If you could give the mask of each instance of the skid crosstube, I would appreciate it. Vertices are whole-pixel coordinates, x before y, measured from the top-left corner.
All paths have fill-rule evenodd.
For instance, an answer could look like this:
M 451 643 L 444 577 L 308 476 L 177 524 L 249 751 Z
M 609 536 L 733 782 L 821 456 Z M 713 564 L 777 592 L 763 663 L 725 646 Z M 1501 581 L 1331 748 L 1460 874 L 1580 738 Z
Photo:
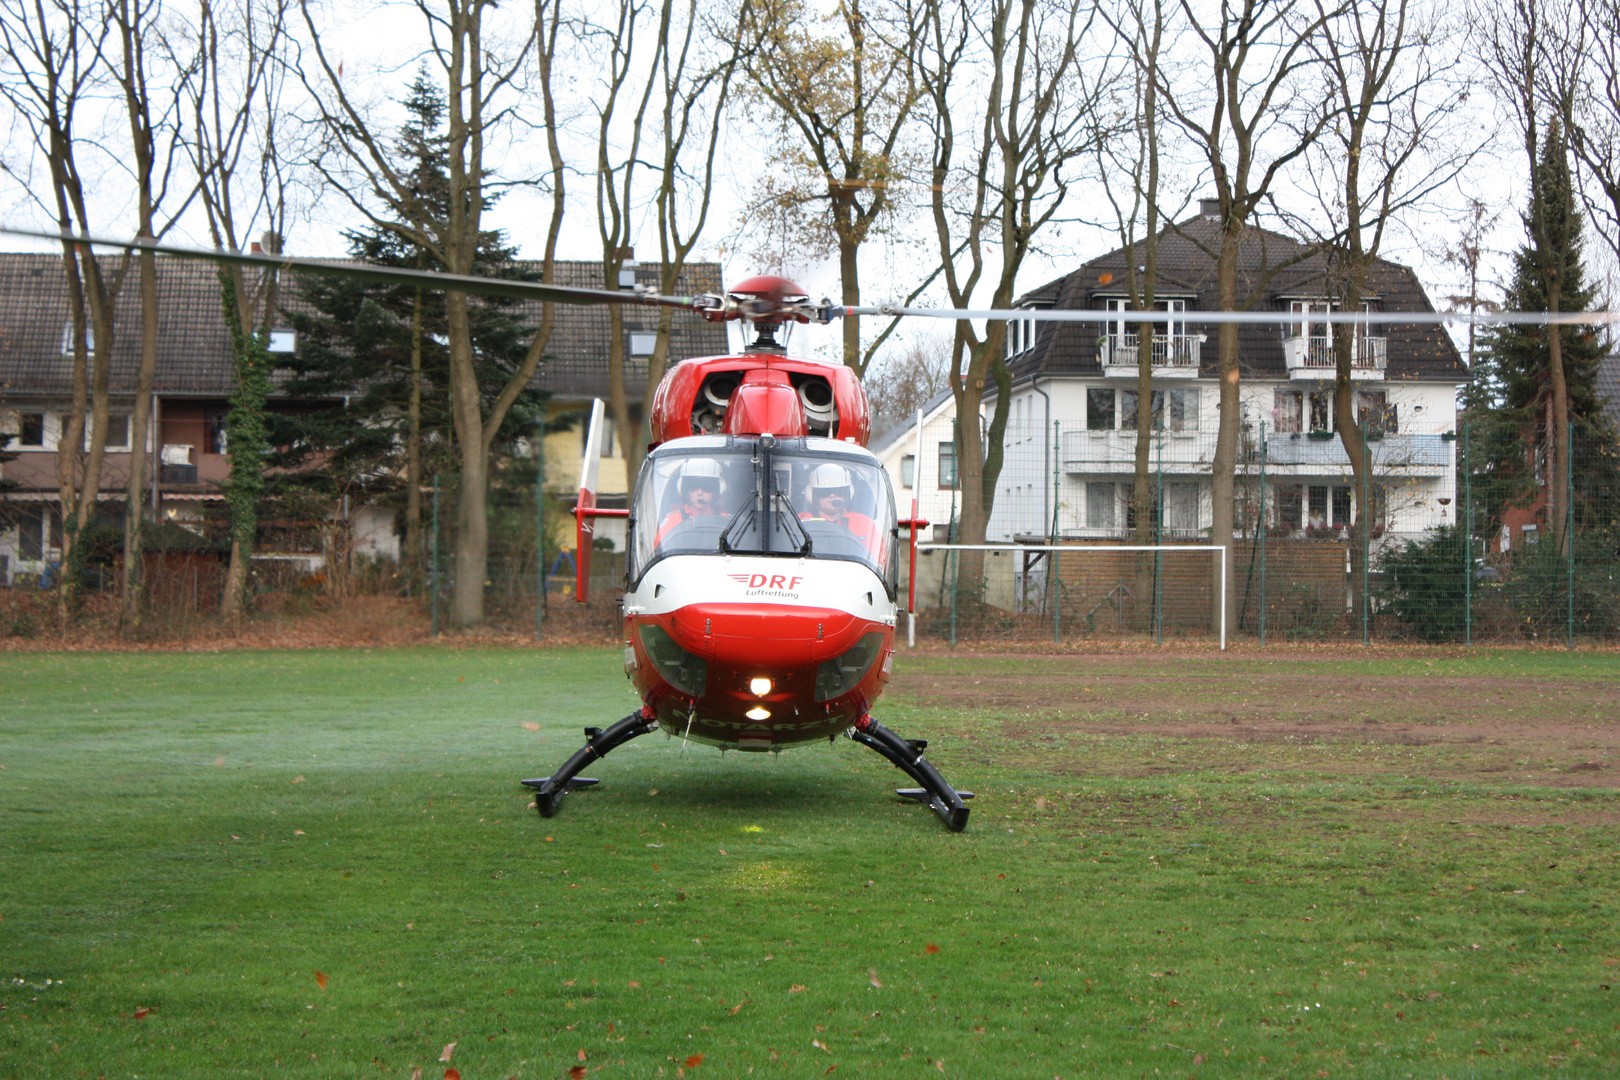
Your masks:
M 917 789 L 897 789 L 897 795 L 928 804 L 951 831 L 962 831 L 966 826 L 970 811 L 963 800 L 974 798 L 973 792 L 955 790 L 922 754 L 927 742 L 903 738 L 868 715 L 860 718 L 847 734 L 851 739 L 876 751 L 923 786 Z
M 548 778 L 527 779 L 520 782 L 535 791 L 536 805 L 541 816 L 547 818 L 554 816 L 564 795 L 571 791 L 597 784 L 595 779 L 576 776 L 586 765 L 627 742 L 656 729 L 658 723 L 642 709 L 627 716 L 604 730 L 592 727 L 585 728 L 588 742 Z

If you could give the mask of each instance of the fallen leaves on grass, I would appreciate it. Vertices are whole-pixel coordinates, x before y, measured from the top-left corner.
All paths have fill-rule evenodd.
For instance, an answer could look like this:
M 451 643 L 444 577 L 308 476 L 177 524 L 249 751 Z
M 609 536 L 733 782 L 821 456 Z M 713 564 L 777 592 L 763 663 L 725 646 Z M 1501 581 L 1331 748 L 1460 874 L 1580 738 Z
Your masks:
M 583 1048 L 580 1048 L 577 1052 L 577 1060 L 584 1063 L 587 1059 L 587 1055 Z
M 729 1015 L 736 1015 L 744 1006 L 749 1000 L 745 998 L 745 999 L 729 1010 Z
M 799 984 L 791 984 L 789 990 L 789 994 L 805 992 L 806 986 Z
M 569 1069 L 568 1074 L 571 1080 L 584 1080 L 588 1070 L 583 1066 L 576 1065 Z
M 521 727 L 532 732 L 538 732 L 540 729 L 540 724 L 530 721 L 521 722 Z
M 457 1042 L 449 1042 L 443 1049 L 439 1058 L 439 1062 L 446 1063 L 452 1061 L 452 1056 L 457 1045 Z
M 300 774 L 293 779 L 291 783 L 295 784 L 299 784 L 305 782 L 305 777 Z
M 149 1014 L 150 1009 L 146 1007 L 139 1007 L 135 1009 L 133 1014 L 136 1019 L 144 1019 Z
M 445 1069 L 444 1076 L 444 1080 L 461 1080 L 461 1075 L 458 1069 L 452 1067 Z
M 315 980 L 320 990 L 325 991 L 329 983 L 329 976 L 318 970 L 314 972 Z
M 811 1045 L 824 1051 L 825 1052 L 830 1053 L 830 1049 L 819 1039 L 810 1040 Z
M 704 1062 L 705 1055 L 700 1053 L 689 1056 L 685 1061 L 684 1066 L 687 1068 L 695 1068 Z
M 633 990 L 641 988 L 641 984 L 637 981 L 633 980 L 628 980 L 628 988 Z
M 940 948 L 937 944 L 931 943 L 926 943 L 924 950 L 924 954 L 936 954 L 940 952 Z
M 880 980 L 874 967 L 868 970 L 870 985 L 875 988 L 883 988 L 883 984 Z

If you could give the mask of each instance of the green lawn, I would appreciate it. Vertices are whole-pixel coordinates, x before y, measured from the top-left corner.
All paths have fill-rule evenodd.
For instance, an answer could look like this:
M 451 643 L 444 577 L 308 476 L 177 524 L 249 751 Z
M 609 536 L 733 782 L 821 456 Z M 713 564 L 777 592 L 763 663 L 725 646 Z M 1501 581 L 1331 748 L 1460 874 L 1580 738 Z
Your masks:
M 1567 709 L 1597 730 L 1620 719 L 1589 716 L 1592 686 L 1620 686 L 1620 655 L 1587 653 L 1418 654 L 1368 663 L 1347 648 L 1314 662 L 1202 653 L 1154 658 L 903 655 L 879 717 L 905 735 L 931 739 L 930 756 L 955 783 L 979 792 L 967 832 L 948 834 L 928 811 L 892 797 L 903 776 L 847 740 L 779 756 L 725 754 L 652 735 L 588 770 L 604 782 L 542 822 L 516 780 L 549 772 L 581 743 L 580 727 L 613 721 L 635 706 L 615 650 L 434 650 L 0 655 L 0 1076 L 175 1077 L 251 1076 L 480 1078 L 709 1076 L 1216 1077 L 1598 1077 L 1620 1072 L 1620 799 L 1612 786 L 1581 786 L 1583 775 L 1484 771 L 1488 741 L 1411 744 L 1340 738 L 1238 742 L 1130 729 L 1159 718 L 1128 707 L 1132 680 L 1153 680 L 1159 700 L 1201 709 L 1303 668 L 1363 687 L 1418 676 L 1523 680 L 1523 708 Z M 1052 701 L 1070 727 L 1032 724 L 1030 702 L 949 705 L 944 682 L 982 676 L 1004 688 L 1059 677 Z

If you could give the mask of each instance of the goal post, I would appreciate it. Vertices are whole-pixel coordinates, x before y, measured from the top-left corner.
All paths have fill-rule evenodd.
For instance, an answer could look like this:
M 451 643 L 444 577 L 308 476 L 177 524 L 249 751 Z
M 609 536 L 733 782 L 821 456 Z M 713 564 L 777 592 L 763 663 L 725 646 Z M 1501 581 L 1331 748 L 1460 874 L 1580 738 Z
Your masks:
M 1225 651 L 1227 642 L 1228 578 L 1227 568 L 1229 549 L 1227 545 L 1183 544 L 980 544 L 918 543 L 918 552 L 981 551 L 1008 554 L 1036 555 L 1061 558 L 1094 553 L 1176 553 L 1193 558 L 1201 554 L 1210 557 L 1216 582 L 1215 601 L 1218 610 L 1219 648 Z M 914 648 L 916 615 L 913 611 L 908 620 L 908 643 Z M 1060 613 L 1054 609 L 1054 633 L 1057 629 Z M 1048 574 L 1054 573 L 1049 563 Z

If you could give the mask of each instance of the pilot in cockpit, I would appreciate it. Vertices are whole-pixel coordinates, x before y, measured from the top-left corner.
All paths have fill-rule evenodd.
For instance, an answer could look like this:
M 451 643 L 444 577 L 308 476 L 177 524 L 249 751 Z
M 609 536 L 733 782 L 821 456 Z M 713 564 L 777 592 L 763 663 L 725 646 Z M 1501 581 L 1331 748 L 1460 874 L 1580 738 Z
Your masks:
M 669 532 L 681 524 L 694 518 L 718 516 L 723 517 L 730 516 L 721 509 L 721 499 L 726 489 L 719 463 L 712 458 L 690 458 L 681 465 L 677 479 L 677 488 L 681 501 L 661 522 L 656 541 L 660 544 Z
M 849 470 L 842 466 L 829 463 L 818 466 L 812 473 L 807 489 L 809 510 L 800 514 L 801 520 L 824 522 L 849 531 L 871 552 L 876 553 L 879 547 L 878 526 L 870 516 L 850 509 L 854 496 L 854 488 Z

